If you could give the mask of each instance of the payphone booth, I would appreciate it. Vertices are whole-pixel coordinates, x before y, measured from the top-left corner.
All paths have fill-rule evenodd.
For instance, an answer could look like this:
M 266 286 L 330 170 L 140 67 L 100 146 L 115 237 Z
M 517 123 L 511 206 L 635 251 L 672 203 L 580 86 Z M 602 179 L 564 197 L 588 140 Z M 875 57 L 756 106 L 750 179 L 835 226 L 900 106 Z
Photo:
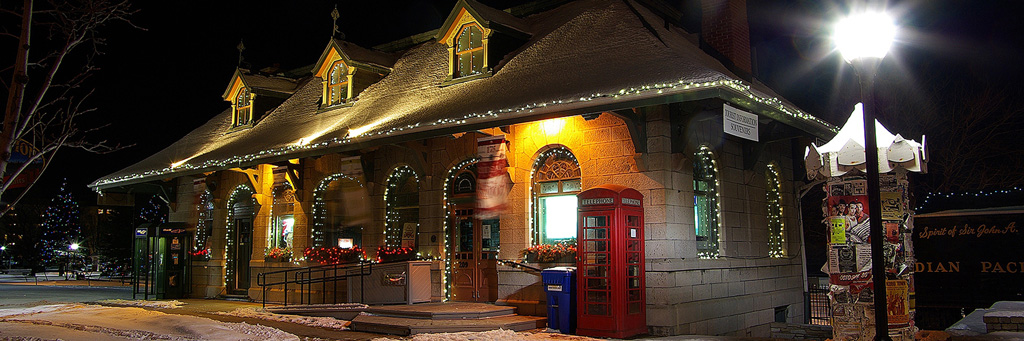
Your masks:
M 152 224 L 148 223 L 139 225 L 134 231 L 133 264 L 133 298 L 141 294 L 146 301 L 151 298 L 160 299 L 167 299 L 184 298 L 190 290 L 189 262 L 190 236 L 184 223 L 168 223 Z
M 579 194 L 577 281 L 577 334 L 596 337 L 624 338 L 647 333 L 646 315 L 643 195 L 636 190 L 618 185 L 603 185 L 585 191 Z

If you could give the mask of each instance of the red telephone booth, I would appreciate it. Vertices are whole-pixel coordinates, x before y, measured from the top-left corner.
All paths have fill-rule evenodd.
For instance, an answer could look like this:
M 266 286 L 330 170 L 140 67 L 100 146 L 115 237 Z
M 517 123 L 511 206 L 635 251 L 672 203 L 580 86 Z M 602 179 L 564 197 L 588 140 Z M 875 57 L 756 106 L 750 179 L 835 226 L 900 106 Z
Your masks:
M 625 338 L 647 332 L 646 318 L 644 229 L 643 196 L 637 190 L 617 185 L 601 185 L 578 194 L 579 206 L 577 277 L 577 334 L 596 337 Z

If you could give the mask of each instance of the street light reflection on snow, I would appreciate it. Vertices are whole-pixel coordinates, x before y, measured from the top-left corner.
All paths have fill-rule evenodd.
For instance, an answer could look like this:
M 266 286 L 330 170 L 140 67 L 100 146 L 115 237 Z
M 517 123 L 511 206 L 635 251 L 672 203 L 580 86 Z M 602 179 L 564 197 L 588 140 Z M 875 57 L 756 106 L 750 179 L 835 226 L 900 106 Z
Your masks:
M 884 12 L 865 12 L 851 15 L 842 19 L 836 24 L 833 38 L 844 59 L 849 62 L 859 58 L 884 58 L 895 38 L 897 28 L 892 18 Z

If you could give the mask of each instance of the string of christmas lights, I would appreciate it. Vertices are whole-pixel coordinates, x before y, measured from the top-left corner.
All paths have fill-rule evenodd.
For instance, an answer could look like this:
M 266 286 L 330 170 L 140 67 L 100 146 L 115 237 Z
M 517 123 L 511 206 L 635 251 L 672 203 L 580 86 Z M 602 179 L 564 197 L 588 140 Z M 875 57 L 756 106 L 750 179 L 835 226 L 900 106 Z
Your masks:
M 565 147 L 556 147 L 543 152 L 535 159 L 530 175 L 530 184 L 534 184 L 535 174 L 545 163 L 551 157 L 569 159 L 579 167 L 579 161 L 571 151 Z M 536 245 L 542 240 L 540 234 L 539 228 L 536 221 L 536 213 L 530 214 L 529 223 L 531 240 L 528 245 Z M 533 197 L 528 204 L 528 208 L 529 212 L 533 212 L 535 202 L 538 200 L 539 186 L 533 186 L 531 193 Z
M 778 168 L 773 162 L 767 165 L 766 177 L 767 183 L 766 192 L 767 196 L 768 230 L 769 257 L 774 258 L 783 258 L 785 255 L 785 233 L 781 195 L 781 183 Z
M 450 238 L 452 226 L 450 225 L 452 208 L 452 204 L 449 198 L 450 189 L 456 177 L 462 170 L 467 169 L 479 162 L 479 157 L 473 157 L 459 163 L 448 170 L 443 187 L 443 204 L 446 214 L 446 219 L 444 219 L 443 230 L 444 248 L 442 251 L 444 262 L 445 272 L 441 284 L 443 301 L 450 301 L 453 270 L 453 260 L 451 259 L 452 253 L 450 253 L 452 247 Z
M 42 215 L 42 243 L 41 258 L 45 265 L 54 265 L 60 262 L 72 260 L 60 256 L 73 257 L 79 254 L 70 248 L 72 244 L 77 244 L 81 238 L 81 230 L 79 208 L 70 191 L 65 177 L 61 185 L 57 196 L 51 199 L 51 203 L 44 211 Z
M 234 245 L 236 244 L 234 211 L 233 207 L 238 200 L 242 200 L 246 198 L 250 199 L 253 207 L 255 207 L 257 202 L 254 196 L 255 192 L 250 186 L 242 184 L 238 186 L 234 189 L 229 197 L 227 205 L 226 224 L 225 222 L 226 232 L 225 236 L 226 240 L 224 254 L 226 260 L 224 281 L 226 286 L 234 283 L 235 253 Z
M 326 201 L 324 198 L 324 193 L 333 181 L 342 180 L 342 179 L 352 181 L 360 187 L 366 187 L 361 181 L 351 176 L 340 173 L 336 173 L 326 177 L 320 181 L 313 194 L 314 198 L 313 206 L 312 210 L 314 222 L 312 231 L 309 232 L 312 237 L 312 246 L 316 248 L 326 247 L 325 239 L 325 227 L 327 219 Z
M 398 190 L 410 177 L 415 180 L 417 189 L 419 189 L 419 177 L 413 169 L 407 165 L 403 165 L 394 169 L 387 179 L 387 183 L 384 194 L 385 204 L 385 223 L 386 225 L 384 234 L 386 247 L 397 248 L 402 246 L 402 232 L 403 228 L 400 224 L 402 216 L 395 207 L 397 203 L 397 196 L 394 192 Z M 418 218 L 416 224 L 416 230 L 418 236 L 420 228 Z
M 162 177 L 172 173 L 193 170 L 211 170 L 248 164 L 263 158 L 276 157 L 301 152 L 358 142 L 363 142 L 375 136 L 386 136 L 428 126 L 462 125 L 471 122 L 476 123 L 501 117 L 503 114 L 530 113 L 535 109 L 591 101 L 600 99 L 642 95 L 652 92 L 662 94 L 668 91 L 683 93 L 714 88 L 722 89 L 745 97 L 755 103 L 763 104 L 791 117 L 820 125 L 833 132 L 838 132 L 838 127 L 799 110 L 789 108 L 777 97 L 766 97 L 752 91 L 750 86 L 741 81 L 721 77 L 712 81 L 680 80 L 676 82 L 662 83 L 622 89 L 616 93 L 596 93 L 589 96 L 556 100 L 546 102 L 525 104 L 520 106 L 489 111 L 481 113 L 471 113 L 458 118 L 444 118 L 374 131 L 370 130 L 354 136 L 335 137 L 316 143 L 300 143 L 263 150 L 250 154 L 233 156 L 225 159 L 209 160 L 194 164 L 179 161 L 165 168 L 152 170 L 99 180 L 90 186 L 96 189 L 122 182 L 152 177 Z
M 194 238 L 194 246 L 192 251 L 192 255 L 208 259 L 210 255 L 209 245 L 207 245 L 212 229 L 211 222 L 212 224 L 213 204 L 213 198 L 212 194 L 209 190 L 205 190 L 199 197 L 196 207 L 198 214 L 198 219 L 196 225 L 196 232 Z
M 1009 189 L 997 190 L 966 192 L 955 193 L 943 192 L 929 192 L 921 203 L 916 209 L 918 211 L 923 211 L 932 200 L 958 198 L 980 198 L 999 195 L 1018 194 L 1024 194 L 1024 188 L 1018 187 L 1013 187 Z
M 702 145 L 695 155 L 694 165 L 695 195 L 696 197 L 698 177 L 707 182 L 708 187 L 705 193 L 707 193 L 706 200 L 710 202 L 709 208 L 713 210 L 712 214 L 708 215 L 711 221 L 707 222 L 707 232 L 705 249 L 698 248 L 698 257 L 704 259 L 717 259 L 720 253 L 719 228 L 719 224 L 721 220 L 721 212 L 720 201 L 718 190 L 720 187 L 717 170 L 717 165 L 712 152 L 706 145 Z M 699 216 L 695 220 L 695 225 L 697 236 L 700 236 L 699 231 Z

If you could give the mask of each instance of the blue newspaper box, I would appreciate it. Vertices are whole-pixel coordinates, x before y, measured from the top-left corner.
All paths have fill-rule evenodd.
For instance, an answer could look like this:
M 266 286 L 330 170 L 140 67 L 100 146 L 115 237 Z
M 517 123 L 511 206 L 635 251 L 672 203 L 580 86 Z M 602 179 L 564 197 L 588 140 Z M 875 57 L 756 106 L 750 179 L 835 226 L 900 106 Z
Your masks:
M 549 328 L 556 329 L 566 334 L 571 334 L 575 332 L 576 324 L 575 267 L 556 267 L 543 270 L 541 274 L 544 287 L 547 294 L 548 324 Z

